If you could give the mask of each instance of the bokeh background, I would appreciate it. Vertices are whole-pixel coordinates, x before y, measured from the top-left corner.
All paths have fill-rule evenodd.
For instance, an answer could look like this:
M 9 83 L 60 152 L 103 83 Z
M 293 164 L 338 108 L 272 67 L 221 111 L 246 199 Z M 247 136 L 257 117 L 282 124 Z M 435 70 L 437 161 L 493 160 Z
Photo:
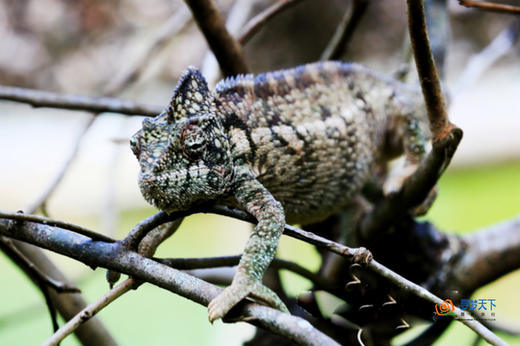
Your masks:
M 165 24 L 174 16 L 180 29 L 151 57 L 136 82 L 119 96 L 149 104 L 166 105 L 179 75 L 190 64 L 201 67 L 210 80 L 215 82 L 218 78 L 204 39 L 181 1 L 165 0 L 137 1 L 0 0 L 0 84 L 69 93 L 97 96 L 135 67 L 150 48 L 150 43 L 169 27 Z M 451 92 L 450 117 L 466 133 L 451 167 L 441 180 L 439 197 L 426 218 L 447 231 L 463 234 L 520 214 L 520 46 L 516 42 L 488 67 L 462 81 L 470 60 L 518 18 L 464 9 L 449 0 L 451 31 L 447 46 L 445 88 Z M 128 138 L 139 128 L 142 118 L 105 114 L 97 118 L 81 141 L 75 159 L 47 205 L 50 216 L 79 224 L 120 239 L 139 221 L 155 212 L 141 197 L 136 184 L 137 164 L 128 146 Z M 23 104 L 0 101 L 0 209 L 11 211 L 24 209 L 40 195 L 54 178 L 74 148 L 77 139 L 89 117 L 88 113 L 51 109 L 35 109 Z M 253 328 L 247 324 L 226 325 L 220 322 L 208 324 L 206 308 L 150 285 L 144 285 L 110 305 L 98 315 L 121 345 L 239 345 L 253 334 Z M 337 0 L 317 1 L 307 0 L 278 16 L 245 46 L 246 57 L 255 73 L 318 60 L 350 2 Z M 51 324 L 41 295 L 31 282 L 0 252 L 0 345 L 37 345 L 51 335 Z M 397 70 L 403 60 L 402 46 L 406 33 L 404 0 L 373 0 L 342 60 L 359 62 L 389 74 Z M 231 219 L 209 215 L 188 217 L 177 234 L 159 248 L 158 255 L 170 257 L 214 256 L 240 253 L 247 238 L 249 225 Z M 496 298 L 496 319 L 520 328 L 520 272 L 516 271 L 476 292 L 474 298 Z M 108 290 L 103 269 L 94 270 L 60 255 L 48 254 L 77 285 L 90 302 Z M 312 246 L 283 237 L 279 251 L 279 257 L 293 260 L 312 270 L 319 267 L 319 258 Z M 247 19 L 275 1 L 239 1 L 223 0 L 216 2 L 225 17 L 233 12 Z M 476 336 L 466 327 L 454 322 L 437 345 L 471 345 Z M 310 282 L 283 271 L 282 278 L 290 293 L 297 294 L 310 287 Z M 410 332 L 396 340 L 397 345 L 426 325 L 418 321 Z M 71 336 L 62 345 L 74 345 L 78 342 Z M 506 339 L 512 344 L 520 345 L 519 337 Z

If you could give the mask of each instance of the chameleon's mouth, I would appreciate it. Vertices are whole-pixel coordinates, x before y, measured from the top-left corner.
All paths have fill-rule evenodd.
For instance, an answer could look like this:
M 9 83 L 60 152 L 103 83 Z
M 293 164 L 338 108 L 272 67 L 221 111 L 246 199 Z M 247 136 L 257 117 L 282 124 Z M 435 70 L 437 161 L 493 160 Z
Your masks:
M 206 199 L 212 192 L 207 183 L 209 177 L 217 174 L 212 170 L 205 166 L 195 165 L 187 169 L 170 171 L 159 173 L 141 172 L 139 176 L 139 186 L 142 194 L 146 201 L 161 210 L 168 212 L 186 210 L 202 200 Z

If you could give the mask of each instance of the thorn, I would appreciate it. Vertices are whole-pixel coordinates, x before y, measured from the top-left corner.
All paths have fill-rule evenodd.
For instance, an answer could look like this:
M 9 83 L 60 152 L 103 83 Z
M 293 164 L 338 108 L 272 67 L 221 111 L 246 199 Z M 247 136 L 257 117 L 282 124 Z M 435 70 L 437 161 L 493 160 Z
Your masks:
M 404 330 L 410 328 L 410 325 L 402 318 L 400 318 L 400 321 L 402 323 L 395 328 L 397 330 Z
M 365 346 L 365 345 L 362 340 L 361 336 L 362 336 L 363 329 L 359 329 L 358 333 L 357 334 L 357 340 L 360 346 Z
M 395 299 L 390 295 L 388 295 L 388 299 L 390 300 L 382 304 L 382 307 L 384 307 L 392 305 L 396 305 L 397 303 Z
M 345 290 L 349 291 L 354 290 L 356 286 L 361 286 L 361 282 L 360 280 L 354 272 L 354 270 L 356 270 L 362 267 L 362 266 L 356 263 L 354 264 L 352 264 L 349 268 L 349 272 L 353 280 L 349 282 L 345 285 Z
M 374 305 L 372 304 L 366 304 L 361 306 L 357 309 L 361 312 L 365 311 L 369 309 L 374 309 Z

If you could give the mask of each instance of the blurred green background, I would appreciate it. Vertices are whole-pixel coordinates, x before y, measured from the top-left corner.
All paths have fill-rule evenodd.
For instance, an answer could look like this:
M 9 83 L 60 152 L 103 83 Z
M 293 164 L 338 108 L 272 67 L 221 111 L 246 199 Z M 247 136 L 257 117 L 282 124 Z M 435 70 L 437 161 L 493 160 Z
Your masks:
M 212 325 L 207 321 L 206 308 L 146 283 L 135 291 L 131 291 L 101 312 L 99 316 L 121 345 L 238 345 L 252 335 L 254 329 L 246 324 L 226 325 L 219 321 Z M 510 218 L 519 213 L 520 195 L 520 162 L 464 170 L 460 169 L 448 172 L 441 180 L 439 197 L 427 218 L 443 229 L 461 234 Z M 1 282 L 0 293 L 2 299 L 0 311 L 0 345 L 37 345 L 51 335 L 51 324 L 41 295 L 17 268 L 1 254 L 0 261 Z M 196 215 L 187 219 L 178 232 L 159 249 L 157 256 L 176 257 L 212 256 L 240 253 L 248 233 L 248 224 L 213 215 Z M 498 321 L 507 321 L 520 327 L 520 296 L 517 292 L 520 282 L 520 272 L 516 271 L 485 287 L 475 293 L 474 298 L 496 298 L 496 316 Z M 105 293 L 107 289 L 103 269 L 98 269 L 94 272 L 82 265 L 61 256 L 53 256 L 69 275 L 78 279 L 78 284 L 90 302 Z M 313 247 L 284 236 L 279 251 L 279 257 L 293 260 L 311 269 L 316 269 L 319 265 L 318 257 Z M 475 339 L 475 334 L 460 323 L 454 322 L 448 331 L 436 345 L 470 345 Z M 151 208 L 124 211 L 118 236 L 122 237 L 138 221 L 154 212 Z M 310 283 L 293 274 L 283 272 L 282 278 L 290 293 L 296 294 L 310 287 Z M 96 218 L 77 219 L 69 220 L 96 229 Z M 396 344 L 402 343 L 404 339 L 424 328 L 426 324 L 418 326 L 396 340 Z M 511 345 L 520 345 L 520 337 L 514 338 L 503 336 Z M 69 337 L 62 345 L 77 345 L 75 337 Z

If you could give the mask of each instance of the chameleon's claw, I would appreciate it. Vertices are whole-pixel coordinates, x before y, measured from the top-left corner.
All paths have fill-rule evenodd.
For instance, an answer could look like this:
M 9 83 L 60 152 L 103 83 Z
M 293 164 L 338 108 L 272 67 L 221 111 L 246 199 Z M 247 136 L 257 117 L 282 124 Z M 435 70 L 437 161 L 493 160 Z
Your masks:
M 275 292 L 265 286 L 260 282 L 251 278 L 245 274 L 241 273 L 237 273 L 231 285 L 226 288 L 222 293 L 211 301 L 208 307 L 208 316 L 211 323 L 216 320 L 223 317 L 237 304 L 243 299 L 249 296 L 265 303 L 272 307 L 280 310 L 289 314 L 289 311 L 285 305 Z

